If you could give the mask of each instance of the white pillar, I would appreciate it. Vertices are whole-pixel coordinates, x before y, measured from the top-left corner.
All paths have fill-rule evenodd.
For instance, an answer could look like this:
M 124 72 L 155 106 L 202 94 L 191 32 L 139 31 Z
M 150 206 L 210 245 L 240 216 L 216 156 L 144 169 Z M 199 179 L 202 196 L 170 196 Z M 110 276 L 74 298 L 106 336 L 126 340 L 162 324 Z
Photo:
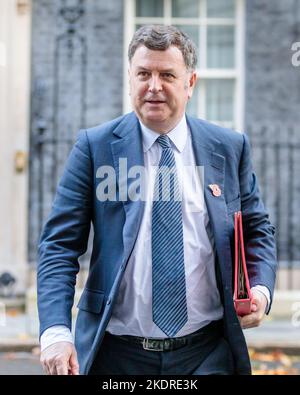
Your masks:
M 0 274 L 7 270 L 17 278 L 17 292 L 25 292 L 28 269 L 27 256 L 27 213 L 28 166 L 29 132 L 30 82 L 31 31 L 31 13 L 29 0 L 0 0 L 0 183 Z M 22 171 L 24 158 L 25 166 Z M 15 169 L 19 165 L 19 172 Z

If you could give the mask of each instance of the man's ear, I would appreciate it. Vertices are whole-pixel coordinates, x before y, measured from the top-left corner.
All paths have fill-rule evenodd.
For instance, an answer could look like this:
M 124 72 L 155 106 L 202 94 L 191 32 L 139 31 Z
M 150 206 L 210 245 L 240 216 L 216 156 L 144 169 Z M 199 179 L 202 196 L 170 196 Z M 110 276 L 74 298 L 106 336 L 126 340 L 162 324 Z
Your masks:
M 192 97 L 193 91 L 197 81 L 197 73 L 194 71 L 192 71 L 189 77 L 188 82 L 188 88 L 187 86 L 188 92 L 188 99 L 190 99 Z

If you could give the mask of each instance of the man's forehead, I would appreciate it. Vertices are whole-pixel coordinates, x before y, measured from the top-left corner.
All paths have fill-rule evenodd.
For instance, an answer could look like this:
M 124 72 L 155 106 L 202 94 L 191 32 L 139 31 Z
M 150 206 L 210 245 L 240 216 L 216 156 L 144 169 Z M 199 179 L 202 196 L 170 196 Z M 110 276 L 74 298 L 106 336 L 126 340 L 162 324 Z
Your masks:
M 145 64 L 145 66 L 140 65 L 136 65 L 136 70 L 139 71 L 148 71 L 153 69 L 157 70 L 161 72 L 168 72 L 173 73 L 171 72 L 176 72 L 176 67 L 172 67 L 172 65 L 168 64 L 160 64 L 153 63 L 155 64 Z
M 137 67 L 144 67 L 146 68 L 152 65 L 156 64 L 169 69 L 173 68 L 179 65 L 185 66 L 183 56 L 180 50 L 175 46 L 171 46 L 165 50 L 153 50 L 148 48 L 144 46 L 139 46 L 136 50 L 135 54 L 133 56 L 131 63 Z

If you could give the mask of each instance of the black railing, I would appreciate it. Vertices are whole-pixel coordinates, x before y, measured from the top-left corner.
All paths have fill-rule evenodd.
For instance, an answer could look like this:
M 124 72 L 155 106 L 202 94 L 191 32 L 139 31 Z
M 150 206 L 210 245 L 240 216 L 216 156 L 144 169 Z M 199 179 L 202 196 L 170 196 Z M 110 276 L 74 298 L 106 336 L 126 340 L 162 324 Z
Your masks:
M 300 146 L 300 127 L 292 126 L 278 125 L 276 126 L 261 126 L 251 127 L 248 131 L 252 147 L 253 161 L 254 169 L 258 177 L 263 200 L 270 215 L 270 219 L 276 228 L 276 236 L 278 260 L 281 273 L 285 273 L 285 276 L 278 275 L 277 288 L 291 290 L 299 287 L 300 261 Z
M 87 96 L 86 87 L 87 41 L 85 36 L 86 16 L 86 0 L 62 0 L 54 5 L 57 7 L 57 24 L 52 30 L 54 35 L 50 37 L 49 48 L 53 44 L 54 55 L 52 66 L 43 68 L 43 72 L 35 65 L 39 72 L 35 71 L 32 87 L 31 120 L 30 163 L 29 197 L 28 254 L 29 262 L 36 264 L 37 246 L 41 231 L 50 210 L 58 182 L 63 170 L 66 159 L 74 143 L 78 130 L 86 126 L 86 104 Z
M 281 272 L 286 274 L 278 277 L 277 288 L 290 290 L 299 288 L 300 276 L 300 152 L 300 134 L 295 127 L 271 127 L 259 126 L 248 129 L 252 150 L 253 165 L 259 182 L 262 198 L 270 215 L 270 219 L 276 230 L 277 253 Z M 35 153 L 36 170 L 32 173 L 31 184 L 35 194 L 34 205 L 32 201 L 31 211 L 35 213 L 33 232 L 29 237 L 32 244 L 33 260 L 36 252 L 36 244 L 46 218 L 49 212 L 55 192 L 58 179 L 63 168 L 63 164 L 74 143 L 73 137 L 67 138 L 54 138 L 47 137 L 47 130 L 41 121 L 38 125 L 38 134 L 32 141 L 31 146 Z M 60 152 L 60 172 L 52 171 L 54 165 L 59 165 L 53 162 L 54 152 Z

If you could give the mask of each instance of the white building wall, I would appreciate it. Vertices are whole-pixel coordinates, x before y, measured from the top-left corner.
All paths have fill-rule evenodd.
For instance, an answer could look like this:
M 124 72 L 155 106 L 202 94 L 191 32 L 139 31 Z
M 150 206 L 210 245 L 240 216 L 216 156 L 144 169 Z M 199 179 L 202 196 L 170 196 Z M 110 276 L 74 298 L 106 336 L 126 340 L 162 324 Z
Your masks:
M 30 32 L 31 20 L 29 0 L 0 0 L 0 7 L 0 178 L 1 182 L 0 189 L 0 276 L 4 271 L 8 271 L 17 278 L 16 291 L 23 292 L 26 287 L 27 281 L 27 204 L 28 165 L 27 167 L 29 141 L 30 71 L 30 61 L 31 41 Z M 16 169 L 17 164 L 20 170 Z

